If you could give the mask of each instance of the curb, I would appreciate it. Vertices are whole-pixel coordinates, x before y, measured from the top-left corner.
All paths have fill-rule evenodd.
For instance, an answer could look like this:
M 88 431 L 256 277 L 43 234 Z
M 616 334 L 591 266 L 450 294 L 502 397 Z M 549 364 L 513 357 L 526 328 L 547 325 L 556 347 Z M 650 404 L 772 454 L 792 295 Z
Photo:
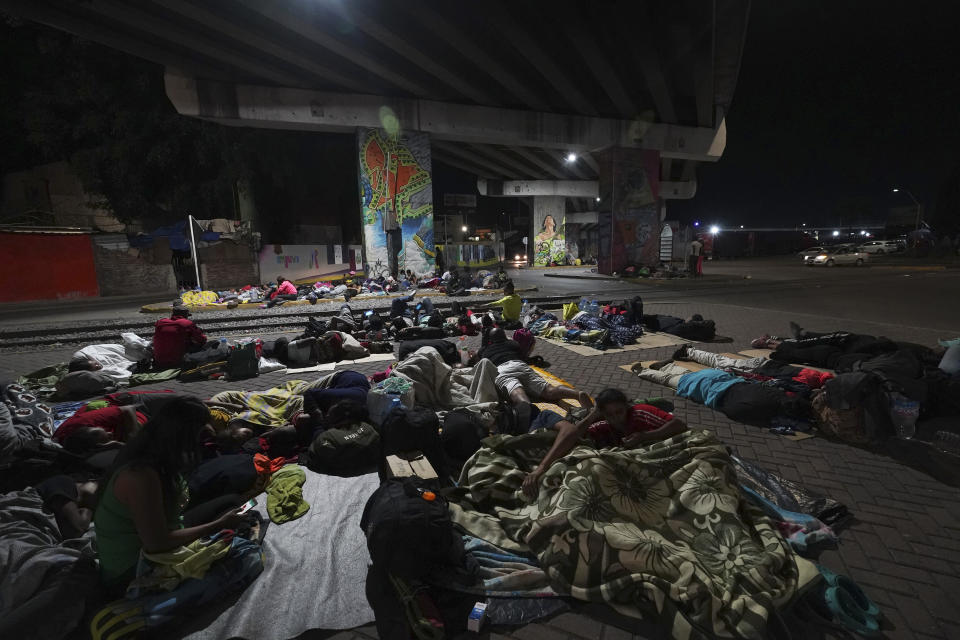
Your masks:
M 167 313 L 172 309 L 173 303 L 153 303 L 141 306 L 140 313 Z M 217 311 L 225 311 L 230 310 L 225 302 L 205 305 L 194 306 L 186 305 L 191 312 Z M 377 300 L 389 300 L 401 297 L 408 294 L 390 294 L 390 295 L 366 297 L 357 297 L 351 298 L 352 301 L 361 302 L 369 302 Z M 316 307 L 307 300 L 286 301 L 282 306 L 287 308 L 302 307 Z M 260 310 L 260 306 L 265 302 L 257 302 L 253 303 L 240 303 L 234 310 Z M 495 296 L 504 294 L 502 289 L 492 289 L 479 292 L 471 292 L 470 296 Z M 426 297 L 434 297 L 447 296 L 432 290 L 424 290 L 425 292 L 418 291 L 414 296 L 419 298 Z M 318 299 L 317 303 L 342 303 L 347 302 L 344 297 Z M 515 293 L 537 291 L 536 286 L 522 289 L 516 289 Z
M 576 274 L 546 273 L 543 273 L 543 277 L 590 280 L 607 280 L 620 281 L 623 279 L 613 276 L 609 276 L 601 274 L 594 275 Z

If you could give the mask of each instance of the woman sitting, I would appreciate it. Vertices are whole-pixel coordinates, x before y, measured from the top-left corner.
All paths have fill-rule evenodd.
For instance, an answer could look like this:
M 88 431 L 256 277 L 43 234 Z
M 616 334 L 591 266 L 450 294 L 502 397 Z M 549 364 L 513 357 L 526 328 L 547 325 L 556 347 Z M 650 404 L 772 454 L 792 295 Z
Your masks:
M 239 497 L 231 497 L 220 508 L 221 516 L 209 522 L 195 523 L 184 517 L 183 510 L 188 500 L 186 477 L 201 461 L 203 441 L 212 435 L 209 409 L 200 399 L 186 397 L 168 403 L 150 419 L 119 453 L 103 487 L 94 518 L 102 581 L 109 588 L 122 589 L 134 577 L 141 549 L 149 554 L 169 551 L 225 529 L 237 528 L 244 520 L 233 511 L 240 503 Z

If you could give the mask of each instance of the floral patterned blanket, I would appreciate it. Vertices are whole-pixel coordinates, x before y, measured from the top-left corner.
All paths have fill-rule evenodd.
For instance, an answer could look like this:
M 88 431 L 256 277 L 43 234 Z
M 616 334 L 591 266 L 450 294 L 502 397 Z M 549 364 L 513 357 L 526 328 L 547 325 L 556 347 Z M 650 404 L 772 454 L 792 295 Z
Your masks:
M 767 516 L 741 496 L 732 462 L 723 444 L 706 431 L 692 431 L 642 449 L 597 449 L 582 444 L 552 466 L 543 477 L 538 499 L 531 502 L 519 491 L 524 477 L 539 461 L 553 442 L 553 432 L 537 432 L 517 437 L 495 436 L 465 465 L 457 491 L 450 499 L 453 519 L 470 534 L 508 549 L 533 552 L 546 572 L 555 591 L 586 601 L 605 602 L 622 614 L 635 617 L 654 616 L 672 629 L 673 638 L 763 638 L 770 613 L 788 603 L 814 574 L 808 562 L 796 556 Z

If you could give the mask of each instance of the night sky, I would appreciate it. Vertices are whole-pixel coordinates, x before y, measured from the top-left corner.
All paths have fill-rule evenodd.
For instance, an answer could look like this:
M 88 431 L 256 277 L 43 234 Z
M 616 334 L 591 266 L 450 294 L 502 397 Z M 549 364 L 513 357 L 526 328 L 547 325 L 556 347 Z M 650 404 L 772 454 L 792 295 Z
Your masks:
M 715 165 L 699 165 L 699 189 L 693 201 L 668 201 L 668 218 L 688 221 L 698 217 L 706 223 L 788 226 L 799 224 L 836 224 L 836 208 L 852 201 L 866 204 L 881 222 L 888 207 L 911 204 L 903 194 L 891 194 L 893 185 L 908 189 L 931 211 L 939 187 L 960 162 L 960 17 L 956 2 L 778 2 L 754 1 L 740 75 L 727 121 L 729 143 L 721 160 Z

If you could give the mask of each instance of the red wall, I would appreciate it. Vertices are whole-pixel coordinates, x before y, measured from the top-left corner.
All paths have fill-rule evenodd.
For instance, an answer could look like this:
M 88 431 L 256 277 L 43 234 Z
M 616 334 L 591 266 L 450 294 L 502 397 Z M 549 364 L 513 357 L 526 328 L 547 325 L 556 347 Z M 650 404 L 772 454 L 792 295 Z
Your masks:
M 99 295 L 91 238 L 85 234 L 68 235 L 0 232 L 0 302 L 90 297 Z

